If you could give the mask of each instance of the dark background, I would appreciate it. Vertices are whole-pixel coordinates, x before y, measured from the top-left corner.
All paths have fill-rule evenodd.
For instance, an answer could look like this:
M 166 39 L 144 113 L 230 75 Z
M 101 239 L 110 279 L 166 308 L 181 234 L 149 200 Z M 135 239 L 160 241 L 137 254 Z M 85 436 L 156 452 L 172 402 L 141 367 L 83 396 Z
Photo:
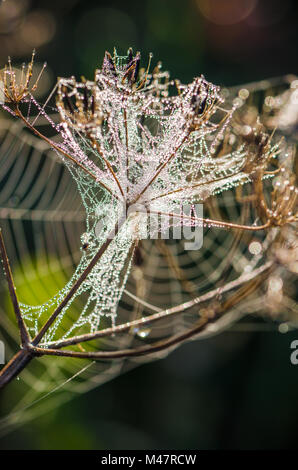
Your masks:
M 93 76 L 93 69 L 100 64 L 105 50 L 112 50 L 115 45 L 119 52 L 125 54 L 129 46 L 142 51 L 144 60 L 149 52 L 153 52 L 155 61 L 162 60 L 165 68 L 182 80 L 190 80 L 201 72 L 210 80 L 218 84 L 231 85 L 297 72 L 298 68 L 297 57 L 298 32 L 297 23 L 297 2 L 290 0 L 147 0 L 140 1 L 102 0 L 5 0 L 0 10 L 0 34 L 1 46 L 0 57 L 4 65 L 9 55 L 20 61 L 27 60 L 34 46 L 38 52 L 38 60 L 47 62 L 54 76 L 67 76 L 71 74 Z
M 290 364 L 290 343 L 297 335 L 272 332 L 270 326 L 259 326 L 266 331 L 231 331 L 212 339 L 186 344 L 162 361 L 141 366 L 84 395 L 24 426 L 1 440 L 0 447 L 16 449 L 133 449 L 137 448 L 208 449 L 276 449 L 297 447 L 298 417 L 298 367 Z M 141 51 L 145 63 L 151 50 L 155 60 L 162 60 L 165 68 L 170 70 L 172 75 L 185 82 L 202 73 L 212 82 L 227 86 L 298 72 L 297 44 L 298 40 L 297 2 L 288 0 L 155 0 L 132 1 L 58 0 L 50 1 L 6 0 L 0 7 L 0 55 L 1 67 L 10 54 L 18 63 L 28 59 L 33 47 L 37 47 L 37 61 L 48 61 L 47 86 L 53 85 L 55 76 L 83 75 L 92 78 L 94 68 L 101 64 L 105 49 L 112 50 L 115 45 L 119 52 L 124 54 L 129 46 Z

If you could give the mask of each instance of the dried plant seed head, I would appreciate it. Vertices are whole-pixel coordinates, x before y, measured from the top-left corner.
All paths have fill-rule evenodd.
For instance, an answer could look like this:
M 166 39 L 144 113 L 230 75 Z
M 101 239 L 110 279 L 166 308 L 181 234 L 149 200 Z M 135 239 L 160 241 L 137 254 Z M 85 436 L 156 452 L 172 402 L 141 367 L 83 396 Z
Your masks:
M 66 295 L 76 279 L 82 279 L 84 270 L 105 245 L 105 251 L 84 279 L 76 295 L 83 293 L 87 300 L 86 306 L 64 336 L 69 337 L 82 328 L 92 333 L 98 330 L 102 317 L 106 316 L 115 326 L 120 301 L 132 266 L 139 278 L 146 261 L 136 242 L 147 236 L 148 221 L 147 212 L 164 215 L 163 226 L 157 225 L 152 232 L 158 237 L 168 230 L 180 227 L 202 227 L 253 231 L 294 222 L 295 199 L 291 183 L 286 183 L 282 194 L 278 189 L 272 195 L 272 207 L 264 196 L 263 178 L 272 157 L 279 150 L 255 116 L 237 121 L 237 115 L 245 115 L 243 107 L 238 108 L 234 103 L 229 110 L 220 89 L 200 75 L 187 85 L 171 80 L 169 72 L 163 70 L 160 61 L 150 69 L 151 54 L 147 63 L 142 67 L 140 54 L 129 49 L 126 57 L 106 52 L 102 66 L 95 71 L 94 79 L 59 78 L 57 86 L 57 107 L 60 117 L 60 124 L 52 123 L 44 109 L 30 97 L 30 105 L 46 118 L 60 135 L 58 144 L 39 134 L 59 154 L 75 180 L 86 212 L 86 226 L 81 242 L 81 260 L 73 277 L 52 303 L 40 306 L 44 314 Z M 217 219 L 199 217 L 194 208 L 196 203 L 208 201 L 211 214 L 213 200 L 217 200 L 219 194 L 249 182 L 252 186 L 255 208 L 263 225 L 255 226 L 222 221 L 219 211 Z M 58 319 L 48 330 L 44 341 L 54 339 L 58 326 L 70 306 L 65 306 Z M 191 293 L 192 289 L 171 257 L 171 268 L 178 274 L 186 291 Z M 215 309 L 215 316 L 237 304 L 241 296 L 234 298 Z M 33 308 L 25 306 L 23 310 L 31 319 Z M 110 240 L 108 235 L 116 226 L 120 229 Z M 22 114 L 23 120 L 33 132 L 37 131 Z M 32 333 L 37 334 L 37 323 L 31 322 Z M 12 77 L 12 89 L 16 90 L 16 80 Z M 164 247 L 163 257 L 170 259 Z
M 113 59 L 111 55 L 107 50 L 105 53 L 105 55 L 103 61 L 102 68 L 102 72 L 108 76 L 112 77 L 116 77 L 117 76 L 115 66 Z
M 0 72 L 0 80 L 2 84 L 4 96 L 4 101 L 8 104 L 14 107 L 19 105 L 23 101 L 29 98 L 30 95 L 37 89 L 39 81 L 46 66 L 46 63 L 44 63 L 34 83 L 32 85 L 31 83 L 35 54 L 35 49 L 32 54 L 32 58 L 28 65 L 22 64 L 21 69 L 13 68 L 10 57 L 8 60 L 8 64 Z
M 260 171 L 264 172 L 272 158 L 273 158 L 274 154 L 270 145 L 270 138 L 261 125 L 256 126 L 248 129 L 245 125 L 241 130 L 241 137 L 245 147 L 247 153 L 247 157 L 244 168 L 244 171 L 249 174 L 253 174 Z
M 59 155 L 66 169 L 60 165 L 57 185 L 43 180 L 40 197 L 31 212 L 23 205 L 40 232 L 45 220 L 45 198 L 49 209 L 59 198 L 59 210 L 54 211 L 59 233 L 65 234 L 68 243 L 61 242 L 57 250 L 59 262 L 69 263 L 78 250 L 76 233 L 72 233 L 72 217 L 79 217 L 80 259 L 70 278 L 53 297 L 39 305 L 20 304 L 20 314 L 34 340 L 34 347 L 29 343 L 28 352 L 40 355 L 50 353 L 82 358 L 107 359 L 151 354 L 162 349 L 166 351 L 188 338 L 225 328 L 245 312 L 263 312 L 266 305 L 276 319 L 291 307 L 289 276 L 297 271 L 296 234 L 294 223 L 297 219 L 297 191 L 292 169 L 285 159 L 288 148 L 286 143 L 280 146 L 261 124 L 256 106 L 244 103 L 251 94 L 247 87 L 234 96 L 228 89 L 224 92 L 201 76 L 186 84 L 171 80 L 168 72 L 163 70 L 160 62 L 150 70 L 151 54 L 147 64 L 141 68 L 141 56 L 130 48 L 125 56 L 106 52 L 102 67 L 95 71 L 94 80 L 69 78 L 59 78 L 57 88 L 58 125 L 47 113 L 48 100 L 41 106 L 28 91 L 32 81 L 30 68 L 22 67 L 20 79 L 14 74 L 10 63 L 6 77 L 6 102 L 23 123 Z M 207 229 L 205 252 L 187 254 L 180 241 L 167 244 L 163 238 L 165 233 L 178 228 Z M 156 224 L 152 231 L 158 240 L 139 241 L 148 237 L 148 211 L 163 220 L 163 225 Z M 52 140 L 41 133 L 39 125 L 46 119 L 56 134 Z M 60 205 L 60 195 L 71 189 L 70 178 L 75 178 L 77 199 L 66 197 Z M 196 202 L 204 202 L 204 215 L 197 212 Z M 74 202 L 84 209 L 79 213 L 68 206 Z M 274 155 L 282 166 L 276 169 L 271 160 Z M 271 198 L 269 190 L 271 182 L 264 179 L 274 177 Z M 150 341 L 140 350 L 140 338 L 144 344 L 150 334 Z M 29 119 L 31 108 L 36 111 L 35 119 Z M 53 187 L 61 186 L 53 199 Z M 118 350 L 123 338 L 125 349 Z M 34 248 L 45 245 L 33 242 Z M 82 341 L 88 344 L 86 349 L 81 346 Z M 17 107 L 19 99 L 25 106 Z
M 298 189 L 295 185 L 295 175 L 290 173 L 289 169 L 282 167 L 279 175 L 273 182 L 274 189 L 271 195 L 271 208 L 268 212 L 268 217 L 271 221 L 272 225 L 277 226 L 282 226 L 289 223 L 293 223 L 298 221 L 297 200 L 298 202 Z

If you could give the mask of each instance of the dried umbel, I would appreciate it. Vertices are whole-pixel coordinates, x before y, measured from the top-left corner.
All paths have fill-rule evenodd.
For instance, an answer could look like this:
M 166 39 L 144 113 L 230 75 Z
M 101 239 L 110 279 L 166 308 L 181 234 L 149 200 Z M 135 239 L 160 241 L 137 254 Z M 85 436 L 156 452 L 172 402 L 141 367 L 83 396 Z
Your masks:
M 31 62 L 27 65 L 23 64 L 20 70 L 14 69 L 11 64 L 11 60 L 9 57 L 8 65 L 4 69 L 0 71 L 0 79 L 2 83 L 3 90 L 4 96 L 4 101 L 9 104 L 13 107 L 20 103 L 25 99 L 29 97 L 37 88 L 39 81 L 46 64 L 44 64 L 37 78 L 33 84 L 31 84 L 32 78 L 33 66 L 35 54 L 35 49 L 32 54 Z
M 140 356 L 168 349 L 199 333 L 227 313 L 243 306 L 243 302 L 259 289 L 274 268 L 274 261 L 266 259 L 265 250 L 276 238 L 276 228 L 295 222 L 296 191 L 291 177 L 275 163 L 281 148 L 258 120 L 248 129 L 237 118 L 237 103 L 227 110 L 220 89 L 201 76 L 186 85 L 170 79 L 168 72 L 163 72 L 160 63 L 151 71 L 149 66 L 141 68 L 141 57 L 130 49 L 126 57 L 105 53 L 102 67 L 95 71 L 94 80 L 58 78 L 56 103 L 59 119 L 58 125 L 46 114 L 46 105 L 39 105 L 29 91 L 27 82 L 12 80 L 5 90 L 10 111 L 52 148 L 67 167 L 76 183 L 86 212 L 85 230 L 81 235 L 81 258 L 72 277 L 62 289 L 46 303 L 36 306 L 21 304 L 16 296 L 3 237 L 0 244 L 2 256 L 21 335 L 22 349 L 0 375 L 0 385 L 6 384 L 35 356 L 51 355 L 111 360 L 116 358 Z M 166 260 L 190 299 L 182 303 L 154 306 L 141 298 L 144 256 L 140 251 L 141 240 L 148 229 L 148 212 L 164 219 L 163 229 L 156 227 L 155 234 L 182 226 L 207 228 L 211 231 L 227 230 L 232 239 L 231 250 L 226 254 L 219 250 L 219 265 L 205 282 L 206 289 L 201 296 L 200 286 L 193 286 L 193 280 L 186 278 L 176 259 L 162 239 L 156 242 L 156 247 Z M 154 342 L 154 327 L 150 326 L 149 342 L 144 345 L 131 345 L 119 350 L 119 345 L 107 346 L 96 340 L 148 327 L 149 325 L 162 324 L 163 334 Z M 251 260 L 244 257 L 239 246 L 245 233 L 260 234 L 262 245 L 259 254 Z M 225 191 L 230 192 L 243 209 L 236 220 L 226 220 L 219 209 Z M 136 305 L 122 317 L 117 313 L 132 271 L 136 291 L 131 295 Z M 53 140 L 41 133 L 37 126 L 39 117 L 46 118 L 59 138 Z M 172 317 L 186 313 L 186 321 L 178 332 L 170 327 Z M 264 187 L 268 178 L 278 178 L 272 192 L 266 195 Z M 207 217 L 196 213 L 195 206 L 198 202 L 206 205 Z M 245 309 L 257 311 L 260 303 L 257 295 L 255 302 Z M 33 122 L 27 114 L 28 109 L 38 111 Z M 248 183 L 248 194 L 241 194 L 244 183 Z M 204 261 L 202 256 L 191 263 L 196 266 Z M 221 268 L 223 261 L 230 263 L 229 267 Z M 229 282 L 224 281 L 229 268 Z M 233 189 L 237 187 L 241 190 L 235 195 Z
M 82 162 L 87 154 L 97 165 L 96 172 L 99 180 L 107 186 L 114 197 L 122 199 L 128 206 L 140 201 L 147 204 L 159 198 L 159 204 L 166 204 L 174 198 L 181 200 L 191 190 L 190 198 L 200 191 L 203 181 L 194 189 L 194 176 L 200 168 L 200 176 L 208 172 L 206 181 L 226 176 L 224 168 L 212 164 L 212 149 L 217 148 L 215 141 L 210 149 L 206 148 L 206 157 L 202 158 L 202 146 L 206 136 L 214 135 L 215 140 L 220 138 L 219 134 L 230 117 L 229 113 L 222 111 L 225 116 L 221 123 L 211 123 L 210 118 L 218 112 L 218 107 L 222 102 L 218 88 L 208 82 L 202 77 L 196 79 L 188 86 L 177 85 L 178 91 L 174 96 L 170 96 L 169 90 L 177 84 L 169 80 L 169 74 L 162 71 L 160 65 L 150 74 L 148 70 L 139 70 L 140 54 L 133 57 L 131 49 L 126 57 L 113 57 L 106 52 L 102 68 L 95 71 L 94 81 L 76 82 L 74 78 L 68 79 L 59 78 L 57 105 L 62 121 L 61 130 L 68 153 L 77 152 L 73 157 Z M 236 153 L 235 158 L 237 168 L 243 155 Z M 214 182 L 214 187 L 223 184 Z M 99 166 L 98 155 L 101 161 Z

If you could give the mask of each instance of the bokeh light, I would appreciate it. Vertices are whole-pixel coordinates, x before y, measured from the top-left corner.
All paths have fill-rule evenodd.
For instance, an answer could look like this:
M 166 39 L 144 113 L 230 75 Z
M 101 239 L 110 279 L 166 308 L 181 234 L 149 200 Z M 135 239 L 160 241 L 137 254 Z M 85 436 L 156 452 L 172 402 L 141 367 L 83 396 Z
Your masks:
M 0 3 L 0 34 L 6 34 L 11 32 L 18 28 L 21 23 L 28 8 L 29 4 L 29 0 L 11 0 L 7 2 Z
M 252 241 L 249 246 L 249 250 L 251 254 L 255 255 L 259 255 L 262 251 L 262 246 L 260 242 L 256 241 Z
M 56 23 L 53 14 L 48 11 L 44 10 L 35 10 L 26 16 L 19 29 L 19 34 L 20 40 L 24 41 L 27 45 L 33 48 L 35 47 L 39 47 L 50 41 L 53 37 L 55 33 L 56 27 Z
M 248 17 L 252 12 L 256 6 L 258 0 L 197 0 L 198 6 L 204 16 L 210 21 L 216 24 L 221 25 L 230 25 L 238 23 Z

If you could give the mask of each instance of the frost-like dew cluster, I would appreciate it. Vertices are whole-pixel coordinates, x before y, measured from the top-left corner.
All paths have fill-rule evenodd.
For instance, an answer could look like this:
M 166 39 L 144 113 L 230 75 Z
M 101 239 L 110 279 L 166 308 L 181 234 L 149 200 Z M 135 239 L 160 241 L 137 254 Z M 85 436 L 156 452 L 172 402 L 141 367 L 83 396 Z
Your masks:
M 169 217 L 186 204 L 202 202 L 211 195 L 247 182 L 253 162 L 247 167 L 248 152 L 246 142 L 234 142 L 231 122 L 236 106 L 226 111 L 219 88 L 210 83 L 201 75 L 188 85 L 170 79 L 168 72 L 162 71 L 160 62 L 149 74 L 149 64 L 147 69 L 140 69 L 140 54 L 133 55 L 131 48 L 125 57 L 106 53 L 102 67 L 95 71 L 94 81 L 84 79 L 78 83 L 74 77 L 58 79 L 57 108 L 60 115 L 60 124 L 51 123 L 63 140 L 54 148 L 69 170 L 77 184 L 86 213 L 86 231 L 81 234 L 82 257 L 72 277 L 67 284 L 57 295 L 42 306 L 22 306 L 22 312 L 32 332 L 37 334 L 41 317 L 59 304 L 84 272 L 119 220 L 125 216 L 124 223 L 104 253 L 46 333 L 44 343 L 53 339 L 62 320 L 78 297 L 83 297 L 81 314 L 65 328 L 64 338 L 76 333 L 83 327 L 91 332 L 98 330 L 102 316 L 110 318 L 112 326 L 116 324 L 117 310 L 129 272 L 136 240 L 146 236 L 148 225 L 147 211 L 163 213 L 165 222 L 169 227 L 181 224 L 181 217 Z M 37 107 L 39 113 L 48 119 L 43 109 L 31 96 L 30 105 Z M 194 226 L 195 221 L 185 218 L 182 223 Z M 269 145 L 263 158 L 273 152 Z

